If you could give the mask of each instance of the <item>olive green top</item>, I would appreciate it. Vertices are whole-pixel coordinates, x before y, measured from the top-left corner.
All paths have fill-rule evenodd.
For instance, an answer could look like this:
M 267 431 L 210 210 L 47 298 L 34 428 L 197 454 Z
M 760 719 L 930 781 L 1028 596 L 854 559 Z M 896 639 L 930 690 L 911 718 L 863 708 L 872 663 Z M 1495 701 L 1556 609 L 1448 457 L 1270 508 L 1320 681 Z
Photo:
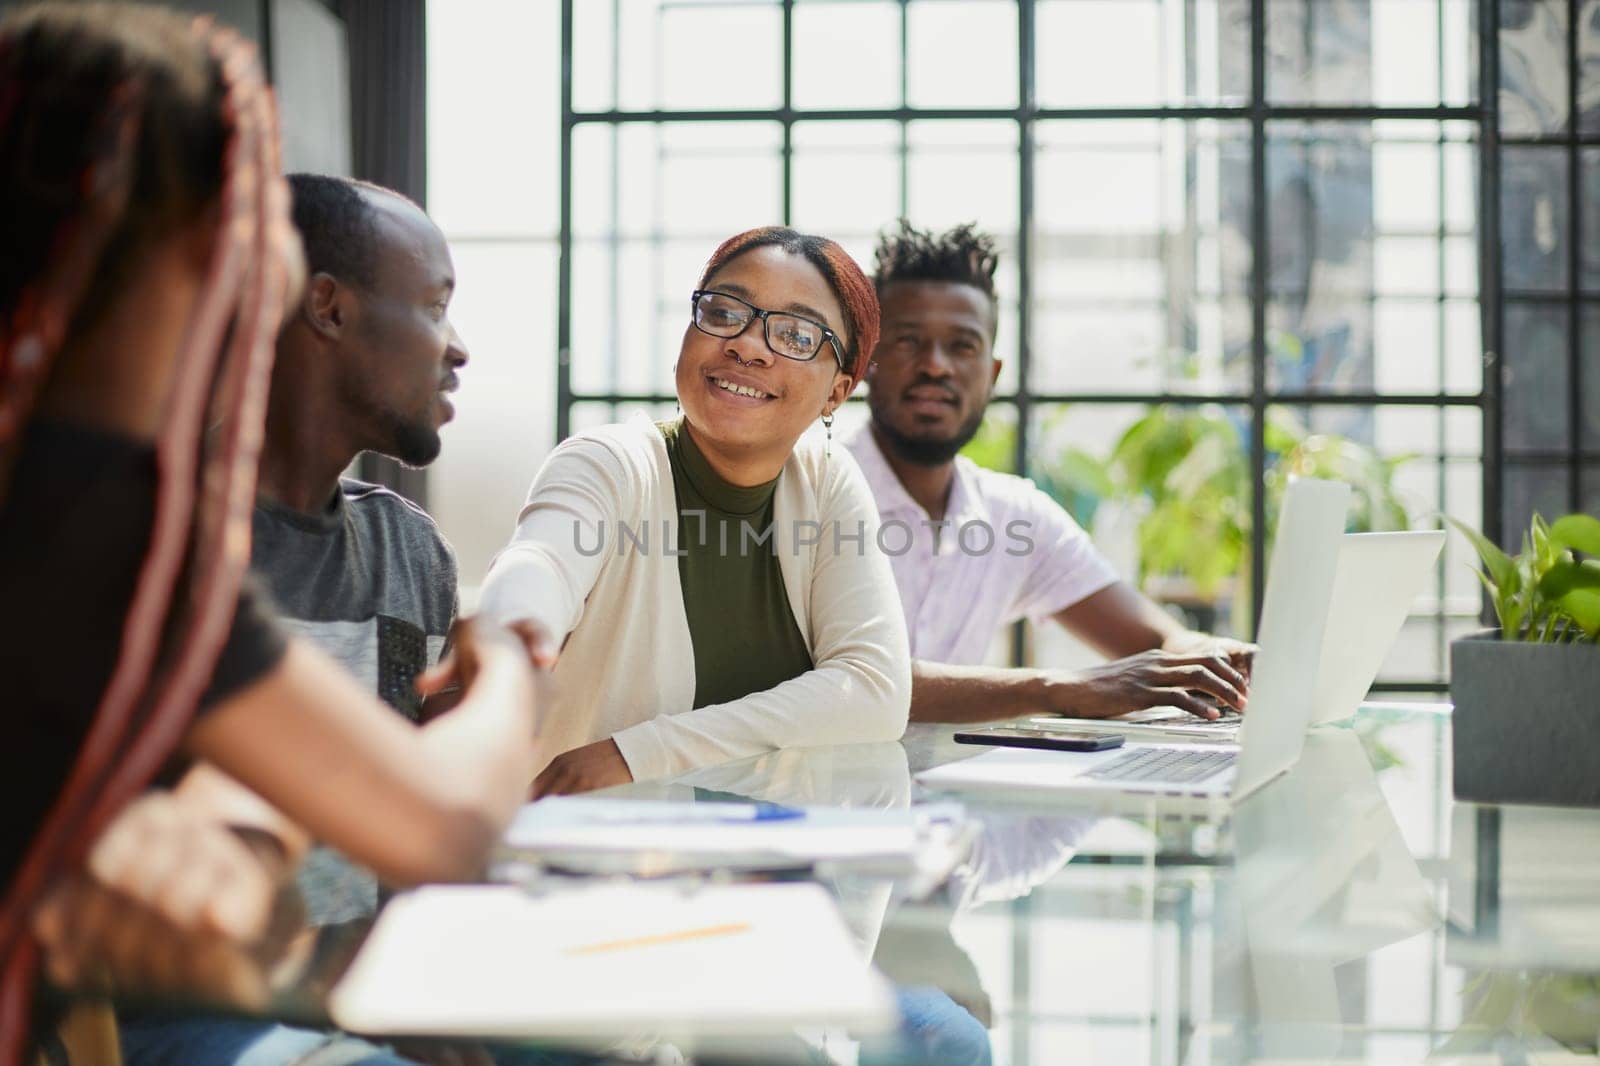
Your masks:
M 680 420 L 658 424 L 667 445 L 677 501 L 679 574 L 696 670 L 695 708 L 727 702 L 766 690 L 813 669 L 814 664 L 789 604 L 772 532 L 777 479 L 751 488 L 731 485 L 715 472 Z

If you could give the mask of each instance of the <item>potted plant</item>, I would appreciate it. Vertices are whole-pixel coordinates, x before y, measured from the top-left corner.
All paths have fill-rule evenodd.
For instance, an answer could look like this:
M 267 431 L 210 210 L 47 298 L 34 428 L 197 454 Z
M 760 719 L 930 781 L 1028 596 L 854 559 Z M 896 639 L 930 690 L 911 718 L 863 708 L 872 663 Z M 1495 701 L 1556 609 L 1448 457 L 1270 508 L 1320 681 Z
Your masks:
M 1569 515 L 1549 525 L 1536 513 L 1520 553 L 1512 557 L 1477 532 L 1457 522 L 1451 522 L 1472 542 L 1483 565 L 1480 574 L 1501 627 L 1457 640 L 1451 646 L 1453 717 L 1454 789 L 1457 798 L 1481 802 L 1600 806 L 1600 519 L 1584 514 Z

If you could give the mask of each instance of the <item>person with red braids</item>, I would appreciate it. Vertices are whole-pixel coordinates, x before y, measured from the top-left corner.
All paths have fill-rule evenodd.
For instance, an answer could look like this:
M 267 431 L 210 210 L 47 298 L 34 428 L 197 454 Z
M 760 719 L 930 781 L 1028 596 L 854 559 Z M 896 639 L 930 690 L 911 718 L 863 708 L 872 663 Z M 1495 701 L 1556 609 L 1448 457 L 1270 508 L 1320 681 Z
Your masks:
M 878 306 L 871 282 L 835 242 L 779 227 L 738 234 L 716 249 L 693 292 L 675 371 L 681 417 L 661 424 L 642 419 L 574 435 L 556 448 L 535 477 L 510 542 L 490 567 L 479 609 L 542 646 L 562 646 L 554 673 L 558 689 L 540 735 L 555 757 L 534 782 L 535 798 L 678 774 L 694 767 L 790 746 L 893 740 L 905 730 L 911 689 L 907 639 L 888 559 L 877 544 L 877 515 L 868 489 L 848 452 L 831 444 L 832 416 L 864 375 L 878 332 Z M 827 428 L 828 443 L 800 439 L 819 418 Z
M 261 931 L 271 894 L 243 851 L 209 849 L 216 861 L 171 863 L 173 838 L 202 839 L 209 827 L 172 808 L 193 791 L 149 792 L 187 769 L 232 799 L 193 803 L 215 814 L 270 803 L 264 821 L 298 825 L 398 885 L 476 877 L 536 769 L 534 680 L 521 649 L 485 627 L 463 626 L 454 645 L 467 690 L 457 709 L 420 729 L 398 718 L 321 652 L 284 635 L 251 586 L 244 582 L 273 338 L 304 277 L 303 259 L 290 223 L 275 111 L 252 47 L 234 34 L 162 9 L 106 3 L 41 3 L 0 20 L 0 208 L 7 245 L 0 268 L 0 673 L 7 681 L 0 777 L 7 812 L 0 838 L 0 1065 L 15 1062 L 33 1025 L 30 1004 L 42 960 L 60 980 L 104 970 L 118 959 L 84 950 L 91 927 L 126 947 L 145 926 L 106 924 L 107 893 L 159 911 L 174 925 L 245 939 Z M 193 981 L 194 962 L 181 951 L 163 956 Z M 141 956 L 151 977 L 162 969 L 149 951 Z

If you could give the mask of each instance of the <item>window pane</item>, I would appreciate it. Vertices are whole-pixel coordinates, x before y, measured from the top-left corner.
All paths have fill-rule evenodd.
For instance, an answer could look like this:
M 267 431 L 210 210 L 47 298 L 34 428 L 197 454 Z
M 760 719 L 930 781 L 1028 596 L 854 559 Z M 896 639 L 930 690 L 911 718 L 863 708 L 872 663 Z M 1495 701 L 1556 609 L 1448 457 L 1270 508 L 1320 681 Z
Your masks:
M 1582 193 L 1580 251 L 1581 268 L 1580 285 L 1585 293 L 1600 293 L 1600 149 L 1584 148 L 1580 154 Z
M 427 21 L 427 152 L 429 213 L 448 235 L 553 237 L 559 228 L 560 12 L 555 2 L 506 4 L 488 0 L 467 0 L 443 5 L 434 0 Z M 500 123 L 493 136 L 485 136 L 480 116 L 498 113 Z
M 1018 66 L 1017 7 L 1011 0 L 911 0 L 907 10 L 908 96 L 912 107 L 1015 107 L 1018 101 Z
M 1476 300 L 1446 300 L 1442 306 L 1443 324 L 1444 365 L 1443 388 L 1446 392 L 1457 394 L 1476 394 L 1481 391 L 1483 379 L 1483 349 L 1481 337 L 1481 308 Z
M 1600 132 L 1600 63 L 1596 62 L 1600 48 L 1600 0 L 1580 0 L 1578 28 L 1579 81 L 1579 128 L 1582 133 L 1589 134 Z
M 486 572 L 492 556 L 501 549 L 536 469 L 554 442 L 556 358 L 555 313 L 557 247 L 554 242 L 515 243 L 450 242 L 458 283 L 449 314 L 471 357 L 460 372 L 461 388 L 455 397 L 456 419 L 443 430 L 444 449 L 429 470 L 429 509 L 456 550 L 463 586 L 475 586 Z
M 1567 0 L 1498 0 L 1500 28 L 1500 132 L 1509 135 L 1529 135 L 1566 130 L 1569 123 L 1568 92 L 1569 88 Z
M 965 222 L 975 222 L 982 228 L 1009 238 L 1016 233 L 1019 222 L 1018 177 L 1018 130 L 1012 121 L 922 121 L 909 123 L 909 180 L 908 199 L 909 217 L 920 227 L 943 228 Z
M 1523 538 L 1527 535 L 1532 515 L 1536 511 L 1549 521 L 1570 511 L 1568 496 L 1568 467 L 1561 463 L 1527 463 L 1514 461 L 1507 461 L 1504 476 L 1503 536 L 1501 545 L 1510 551 L 1520 550 Z
M 1373 311 L 1370 295 L 1375 288 L 1373 232 L 1374 190 L 1371 128 L 1360 124 L 1326 123 L 1315 126 L 1279 124 L 1271 131 L 1266 164 L 1270 238 L 1268 332 L 1268 382 L 1273 389 L 1359 391 L 1373 387 Z
M 968 222 L 996 238 L 999 248 L 999 266 L 996 273 L 996 291 L 1000 301 L 999 330 L 993 354 L 1004 362 L 997 389 L 1002 394 L 1016 389 L 1019 342 L 1016 237 L 1019 223 L 1018 128 L 1012 121 L 931 120 L 908 123 L 907 188 L 906 218 L 916 227 L 937 232 Z
M 1230 179 L 1248 173 L 1248 133 L 1242 123 L 1092 120 L 1043 122 L 1037 126 L 1036 197 L 1033 292 L 1036 307 L 1032 386 L 1045 392 L 1218 392 L 1249 389 L 1248 246 L 1233 226 L 1248 219 L 1248 182 Z
M 1582 363 L 1580 371 L 1583 393 L 1582 409 L 1581 446 L 1587 450 L 1600 451 L 1600 307 L 1589 305 L 1583 308 L 1580 322 Z
M 1380 227 L 1389 231 L 1428 229 L 1436 226 L 1442 207 L 1439 151 L 1435 145 L 1417 141 L 1382 141 L 1372 145 L 1372 178 L 1374 186 L 1374 221 Z
M 1504 288 L 1510 292 L 1559 292 L 1568 289 L 1568 243 L 1570 239 L 1567 152 L 1561 148 L 1506 146 L 1501 153 L 1501 197 Z
M 1470 0 L 1379 0 L 1369 3 L 1330 3 L 1325 0 L 1266 0 L 1268 68 L 1267 93 L 1275 103 L 1368 104 L 1379 106 L 1423 106 L 1469 103 L 1473 85 L 1464 58 L 1474 46 Z M 1239 16 L 1248 26 L 1247 7 L 1237 4 Z
M 1375 386 L 1378 392 L 1423 393 L 1440 391 L 1443 385 L 1440 355 L 1442 350 L 1440 305 L 1434 301 L 1379 299 L 1374 302 L 1373 316 L 1375 371 Z
M 782 13 L 777 0 L 700 0 L 694 4 L 664 0 L 587 0 L 574 4 L 574 106 L 577 110 L 726 109 L 778 108 L 782 101 Z
M 901 105 L 901 9 L 899 3 L 852 0 L 800 0 L 793 9 L 793 106 L 803 109 L 838 108 L 889 108 Z
M 714 242 L 750 227 L 771 224 L 781 219 L 781 128 L 775 123 L 724 122 L 720 123 L 635 124 L 621 126 L 583 125 L 574 130 L 574 233 L 580 237 L 673 235 L 700 237 Z
M 826 234 L 843 244 L 864 267 L 869 266 L 875 234 L 901 215 L 901 126 L 892 122 L 815 122 L 795 124 L 793 135 L 792 214 L 794 224 L 803 230 Z
M 1219 21 L 1217 0 L 1177 3 L 1172 0 L 1042 0 L 1036 6 L 1036 92 L 1041 107 L 1147 106 L 1188 102 L 1215 103 L 1223 101 L 1219 71 L 1219 55 L 1226 54 Z M 1242 102 L 1246 95 L 1233 92 L 1227 102 Z
M 673 390 L 672 370 L 688 320 L 688 298 L 705 263 L 722 237 L 683 239 L 633 239 L 574 242 L 573 264 L 571 370 L 574 388 L 581 393 L 613 392 L 670 394 Z
M 1504 312 L 1504 391 L 1503 396 L 1504 442 L 1507 451 L 1567 449 L 1569 442 L 1569 339 L 1566 308 L 1509 303 Z
M 1269 131 L 1267 170 L 1269 240 L 1268 383 L 1275 390 L 1336 391 L 1474 389 L 1479 374 L 1476 333 L 1448 296 L 1473 297 L 1478 269 L 1473 212 L 1459 209 L 1452 173 L 1471 172 L 1476 154 L 1467 123 L 1389 122 L 1274 123 Z

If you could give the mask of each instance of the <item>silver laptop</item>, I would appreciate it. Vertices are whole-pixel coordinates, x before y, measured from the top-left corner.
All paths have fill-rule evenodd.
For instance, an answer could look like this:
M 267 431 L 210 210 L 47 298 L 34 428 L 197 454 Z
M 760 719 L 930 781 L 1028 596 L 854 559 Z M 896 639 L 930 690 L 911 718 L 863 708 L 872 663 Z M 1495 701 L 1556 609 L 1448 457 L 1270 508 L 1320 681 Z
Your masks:
M 1197 798 L 1210 801 L 1241 798 L 1293 766 L 1299 756 L 1314 709 L 1311 679 L 1316 676 L 1332 597 L 1350 491 L 1346 484 L 1301 478 L 1290 483 L 1280 515 L 1262 613 L 1262 646 L 1253 668 L 1251 708 L 1239 726 L 1237 746 L 1173 740 L 1131 741 L 1123 748 L 1093 754 L 1006 748 L 922 772 L 917 779 L 929 788 L 954 790 L 1091 792 Z
M 1446 540 L 1444 530 L 1345 534 L 1341 540 L 1333 594 L 1313 694 L 1313 726 L 1341 720 L 1355 713 L 1381 668 Z M 1087 720 L 1050 716 L 1034 717 L 1030 724 L 1038 728 L 1071 731 L 1114 732 L 1145 738 L 1160 736 L 1181 739 L 1210 738 L 1222 742 L 1236 742 L 1241 716 L 1231 713 L 1217 720 L 1203 720 L 1175 707 L 1159 707 L 1106 719 Z M 1263 644 L 1269 639 L 1263 628 Z

